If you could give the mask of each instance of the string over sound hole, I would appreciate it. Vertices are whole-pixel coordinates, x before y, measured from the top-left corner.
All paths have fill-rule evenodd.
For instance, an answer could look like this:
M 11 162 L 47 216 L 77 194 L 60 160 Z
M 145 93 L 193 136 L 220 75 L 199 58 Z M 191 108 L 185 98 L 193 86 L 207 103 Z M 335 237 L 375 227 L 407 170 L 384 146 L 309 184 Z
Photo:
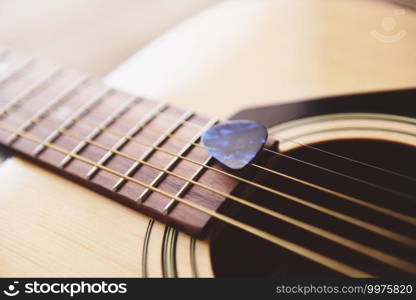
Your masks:
M 307 202 L 298 202 L 255 188 L 251 191 L 250 200 L 292 219 L 288 220 L 277 219 L 244 207 L 233 205 L 226 210 L 234 217 L 269 232 L 286 240 L 295 243 L 375 276 L 403 276 L 411 274 L 416 263 L 416 237 L 415 224 L 411 224 L 416 217 L 416 195 L 415 184 L 416 172 L 412 165 L 412 161 L 416 155 L 416 148 L 407 145 L 379 140 L 358 139 L 328 141 L 313 145 L 323 150 L 345 156 L 364 163 L 380 167 L 380 169 L 370 167 L 305 147 L 300 147 L 285 153 L 296 160 L 285 157 L 277 157 L 272 165 L 266 166 L 280 173 L 299 178 L 301 182 L 266 172 L 262 184 Z M 339 273 L 263 240 L 226 225 L 218 229 L 211 248 L 214 270 L 217 276 L 342 276 Z M 289 220 L 296 219 L 308 225 L 303 227 Z M 333 170 L 347 176 L 340 176 L 326 170 Z M 325 189 L 320 189 L 302 182 L 312 183 Z M 269 161 L 273 153 L 267 153 L 269 157 L 264 160 Z M 371 225 L 375 225 L 379 230 L 373 231 Z M 321 235 L 322 231 L 333 235 Z M 384 173 L 381 168 L 392 171 Z M 330 194 L 326 189 L 336 192 Z M 309 162 L 308 166 L 300 161 Z

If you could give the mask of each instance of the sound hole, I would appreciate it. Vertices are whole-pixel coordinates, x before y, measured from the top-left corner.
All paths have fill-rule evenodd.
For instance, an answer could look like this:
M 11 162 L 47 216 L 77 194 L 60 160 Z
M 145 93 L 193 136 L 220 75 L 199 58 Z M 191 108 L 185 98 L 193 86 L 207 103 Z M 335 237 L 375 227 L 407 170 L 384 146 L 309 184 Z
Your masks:
M 268 167 L 278 171 L 375 204 L 379 206 L 415 217 L 415 181 L 355 163 L 305 147 L 301 147 L 285 153 L 291 156 L 344 174 L 362 180 L 360 182 L 282 157 L 277 157 Z M 212 240 L 211 252 L 214 271 L 217 276 L 267 277 L 280 276 L 286 277 L 343 276 L 339 273 L 280 247 L 228 225 L 222 225 Z M 278 236 L 376 276 L 398 276 L 409 275 L 406 272 L 294 226 L 244 207 L 232 205 L 227 211 L 236 218 Z M 261 205 L 365 245 L 416 264 L 415 248 L 379 235 L 365 229 L 267 192 L 254 189 L 249 197 L 243 193 L 238 195 Z M 334 153 L 345 156 L 408 176 L 416 178 L 415 158 L 416 148 L 402 144 L 378 140 L 350 139 L 352 140 L 336 140 L 319 143 L 312 146 Z M 416 233 L 413 225 L 329 194 L 279 176 L 268 174 L 261 183 L 313 203 L 415 239 Z M 264 154 L 263 160 L 270 162 L 273 155 Z M 372 182 L 371 186 L 362 181 Z M 406 195 L 411 195 L 414 199 L 409 199 Z

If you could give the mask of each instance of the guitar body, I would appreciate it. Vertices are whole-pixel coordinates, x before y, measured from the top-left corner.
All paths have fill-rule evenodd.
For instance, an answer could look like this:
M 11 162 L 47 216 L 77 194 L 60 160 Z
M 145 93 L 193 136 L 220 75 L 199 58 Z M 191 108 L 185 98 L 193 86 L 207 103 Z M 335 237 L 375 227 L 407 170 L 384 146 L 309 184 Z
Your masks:
M 248 250 L 257 248 L 267 259 L 270 249 L 247 236 L 238 236 L 228 227 L 201 240 L 197 240 L 96 193 L 4 152 L 4 159 L 0 166 L 0 276 L 17 277 L 90 277 L 192 277 L 292 275 L 281 261 L 286 259 L 285 253 L 273 262 L 274 269 L 261 272 L 251 262 L 260 256 L 251 256 Z M 358 36 L 368 53 L 352 53 L 329 38 L 337 34 L 336 26 L 329 29 L 323 42 L 329 47 L 339 46 L 343 64 L 334 69 L 335 62 L 319 57 L 319 75 L 295 59 L 277 59 L 274 53 L 266 53 L 274 36 L 291 36 L 283 32 L 272 12 L 283 8 L 290 10 L 290 4 L 285 1 L 254 1 L 238 6 L 232 2 L 220 5 L 190 20 L 140 52 L 107 77 L 109 83 L 125 90 L 154 97 L 159 97 L 213 114 L 228 115 L 239 108 L 226 104 L 223 111 L 218 112 L 219 105 L 231 97 L 241 98 L 241 108 L 253 103 L 253 99 L 293 98 L 302 100 L 307 95 L 326 95 L 357 91 L 415 86 L 415 63 L 399 53 L 410 51 L 414 45 L 414 34 L 388 50 L 385 43 Z M 233 115 L 233 119 L 251 119 L 265 124 L 276 139 L 283 136 L 303 144 L 313 144 L 343 155 L 354 153 L 354 159 L 368 161 L 373 164 L 383 163 L 383 157 L 401 157 L 400 163 L 381 165 L 415 178 L 414 170 L 409 169 L 416 145 L 415 90 L 404 90 L 396 92 L 367 94 L 355 96 L 335 97 L 317 101 L 292 103 L 245 110 Z M 190 40 L 212 26 L 225 33 L 206 38 L 198 47 L 197 60 L 182 67 L 189 57 L 177 60 L 174 54 L 160 49 L 176 49 L 178 41 Z M 225 40 L 247 25 L 244 20 L 259 20 L 258 30 L 232 45 Z M 388 14 L 396 6 L 386 3 L 372 3 L 364 1 L 370 10 Z M 302 153 L 304 147 L 290 142 L 281 142 L 278 146 L 283 153 Z M 278 80 L 263 80 L 255 76 L 251 77 L 234 70 L 244 66 L 249 69 L 255 65 L 257 74 Z M 179 78 L 155 77 L 166 72 L 166 65 L 156 63 L 162 56 L 169 69 L 182 73 Z M 280 83 L 286 78 L 281 73 L 289 64 L 293 70 L 288 72 L 291 79 L 296 74 L 307 74 L 292 80 L 297 86 Z M 228 59 L 227 55 L 212 52 L 209 45 L 224 46 L 224 54 L 240 48 L 240 54 Z M 296 56 L 311 55 L 315 58 L 322 45 L 318 44 L 304 49 Z M 357 11 L 357 5 L 346 0 L 339 16 Z M 243 251 L 233 247 L 231 236 L 252 246 Z M 237 21 L 224 30 L 217 20 L 224 22 L 231 13 Z M 212 74 L 200 69 L 199 62 L 209 60 L 212 64 Z M 379 75 L 391 71 L 389 65 L 404 71 L 387 78 Z M 374 51 L 392 58 L 385 64 L 373 56 Z M 251 51 L 261 51 L 263 60 L 271 63 L 262 65 Z M 191 54 L 195 49 L 185 43 L 181 53 Z M 409 10 L 404 20 L 411 26 L 413 12 Z M 216 100 L 207 104 L 215 95 L 212 91 L 215 85 L 219 86 Z M 359 74 L 353 74 L 362 67 L 362 60 L 370 64 Z M 370 155 L 363 148 L 379 152 L 379 156 Z M 262 38 L 255 47 L 250 46 L 260 34 Z M 291 257 L 285 263 L 302 264 Z M 297 14 L 310 9 L 297 7 Z M 196 98 L 203 102 L 199 105 L 191 100 Z M 239 74 L 237 78 L 230 78 L 233 72 Z M 328 178 L 322 177 L 318 182 L 323 183 Z M 276 28 L 265 33 L 265 28 Z M 354 36 L 353 28 L 348 37 Z M 253 84 L 245 88 L 251 79 Z M 149 69 L 148 65 L 157 66 Z

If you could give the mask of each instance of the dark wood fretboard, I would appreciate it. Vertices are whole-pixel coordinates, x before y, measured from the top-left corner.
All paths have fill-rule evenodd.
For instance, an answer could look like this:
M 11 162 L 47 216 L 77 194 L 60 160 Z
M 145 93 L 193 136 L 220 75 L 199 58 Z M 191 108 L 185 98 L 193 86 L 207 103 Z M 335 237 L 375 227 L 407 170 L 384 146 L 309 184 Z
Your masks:
M 122 174 L 152 187 L 156 187 L 172 195 L 183 198 L 216 211 L 225 199 L 221 196 L 161 171 L 162 169 L 205 184 L 226 193 L 230 193 L 236 186 L 237 182 L 231 178 L 203 167 L 206 164 L 214 164 L 205 149 L 195 146 L 203 132 L 215 123 L 215 121 L 189 111 L 159 102 L 140 98 L 108 87 L 101 80 L 90 77 L 70 69 L 35 60 L 25 55 L 0 46 L 0 143 L 8 147 L 37 163 L 113 199 L 195 236 L 201 236 L 209 220 L 210 216 L 164 195 L 114 174 Z M 183 159 L 184 156 L 204 165 L 199 165 Z M 68 152 L 61 152 L 47 145 L 53 145 Z M 95 164 L 89 164 L 76 157 L 82 157 Z M 115 172 L 107 172 L 102 166 Z

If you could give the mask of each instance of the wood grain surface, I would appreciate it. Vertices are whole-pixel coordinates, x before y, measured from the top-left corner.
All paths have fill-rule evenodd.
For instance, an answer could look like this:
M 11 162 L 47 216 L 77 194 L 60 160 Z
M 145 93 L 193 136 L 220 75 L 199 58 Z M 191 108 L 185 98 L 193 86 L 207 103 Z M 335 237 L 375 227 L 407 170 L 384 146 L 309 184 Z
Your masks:
M 322 95 L 347 93 L 357 91 L 411 87 L 416 86 L 415 31 L 415 11 L 405 7 L 405 14 L 395 14 L 404 8 L 390 1 L 354 0 L 327 1 L 323 0 L 299 1 L 288 0 L 268 1 L 228 1 L 168 33 L 134 57 L 109 78 L 112 83 L 131 91 L 148 94 L 213 115 L 224 117 L 243 107 Z M 0 276 L 140 276 L 142 244 L 149 219 L 121 205 L 75 185 L 18 159 L 10 159 L 0 167 L 0 223 Z M 150 1 L 91 1 L 57 1 L 45 0 L 42 4 L 20 0 L 1 0 L 0 5 L 0 41 L 43 58 L 52 59 L 93 74 L 105 74 L 175 22 L 157 28 L 153 35 L 144 33 L 153 31 L 152 24 L 162 24 L 179 5 L 150 6 L 150 11 L 167 14 L 159 18 L 145 10 L 139 10 L 134 7 Z M 160 255 L 164 226 L 156 222 L 149 248 L 149 276 L 162 276 L 162 269 Z M 208 241 L 197 244 L 199 276 L 212 276 Z M 179 275 L 192 276 L 188 255 L 184 254 L 189 247 L 189 237 L 180 233 L 178 259 L 181 264 Z M 384 43 L 370 35 L 375 29 L 389 37 L 405 29 L 406 35 L 395 43 Z M 383 30 L 382 23 L 386 17 L 393 17 L 397 24 L 390 30 Z M 183 1 L 183 8 L 193 9 L 190 4 L 197 1 Z M 169 1 L 151 1 L 157 3 Z
M 0 91 L 0 143 L 51 170 L 109 197 L 194 236 L 200 237 L 210 219 L 209 215 L 181 203 L 177 203 L 164 213 L 172 199 L 150 189 L 159 189 L 174 197 L 183 198 L 214 211 L 218 209 L 225 199 L 223 195 L 201 188 L 206 186 L 220 193 L 228 194 L 237 186 L 237 180 L 205 168 L 199 172 L 200 167 L 205 165 L 210 155 L 204 148 L 195 146 L 205 130 L 215 124 L 215 120 L 182 108 L 139 97 L 109 88 L 104 82 L 67 68 L 63 68 L 36 60 L 31 60 L 26 55 L 8 49 L 0 58 L 0 62 L 4 67 Z M 202 186 L 191 184 L 186 190 L 182 190 L 192 178 Z M 187 161 L 177 155 L 183 156 L 195 162 Z M 137 180 L 132 182 L 121 176 Z M 62 152 L 57 151 L 53 146 L 59 147 Z M 216 168 L 224 169 L 215 162 Z M 102 166 L 115 173 L 101 169 Z M 124 143 L 116 146 L 124 138 Z M 68 153 L 79 156 L 73 158 Z M 29 138 L 19 133 L 28 134 Z M 41 142 L 48 143 L 41 147 Z

